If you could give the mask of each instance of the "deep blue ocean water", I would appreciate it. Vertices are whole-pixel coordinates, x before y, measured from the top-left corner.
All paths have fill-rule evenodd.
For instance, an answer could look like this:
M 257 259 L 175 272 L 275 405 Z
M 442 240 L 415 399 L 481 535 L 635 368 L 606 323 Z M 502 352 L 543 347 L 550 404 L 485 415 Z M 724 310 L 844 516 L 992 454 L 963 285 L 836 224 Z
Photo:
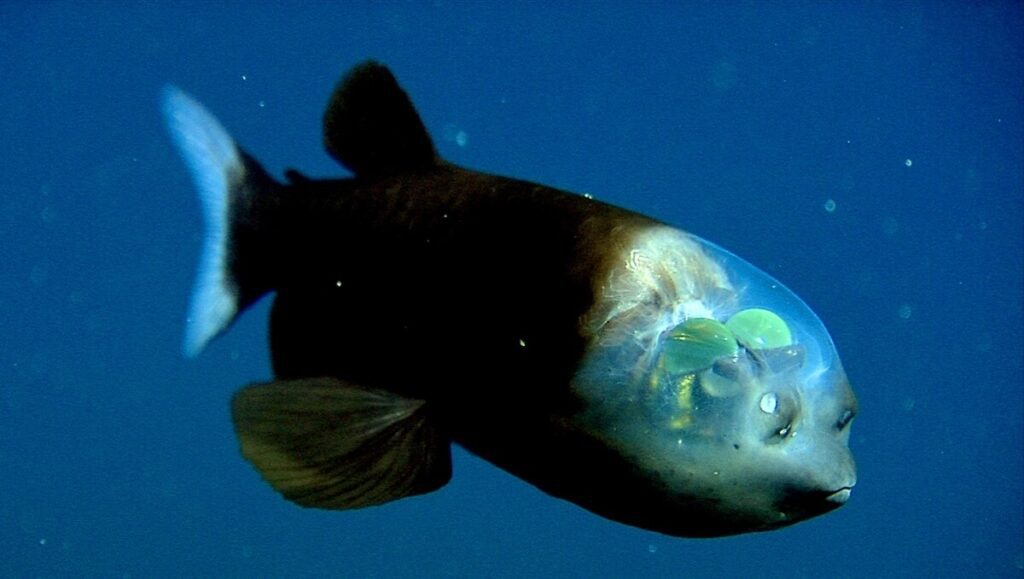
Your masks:
M 1024 12 L 1019 2 L 856 2 L 607 4 L 554 8 L 508 3 L 341 3 L 335 7 L 302 3 L 0 3 L 0 233 L 0 575 L 14 577 L 367 576 L 1020 577 L 1024 572 L 1022 537 L 1022 257 Z M 713 240 L 783 280 L 818 312 L 834 338 L 862 405 L 850 440 L 859 464 L 859 484 L 844 509 L 781 531 L 714 540 L 676 539 L 612 523 L 544 493 L 459 449 L 452 483 L 437 493 L 355 513 L 303 510 L 279 498 L 238 454 L 227 408 L 234 389 L 269 377 L 263 302 L 194 361 L 181 357 L 183 322 L 201 236 L 199 208 L 190 180 L 162 125 L 158 98 L 165 83 L 176 83 L 208 105 L 241 143 L 276 174 L 293 165 L 312 175 L 344 175 L 322 150 L 319 125 L 324 103 L 339 75 L 368 56 L 388 62 L 416 103 L 443 156 L 466 166 L 540 181 L 649 213 Z

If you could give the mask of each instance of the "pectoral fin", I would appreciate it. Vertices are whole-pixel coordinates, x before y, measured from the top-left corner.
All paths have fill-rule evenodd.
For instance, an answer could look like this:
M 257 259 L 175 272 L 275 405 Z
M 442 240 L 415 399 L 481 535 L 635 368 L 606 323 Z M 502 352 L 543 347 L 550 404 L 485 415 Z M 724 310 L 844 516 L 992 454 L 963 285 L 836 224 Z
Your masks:
M 314 378 L 283 381 L 249 386 L 235 394 L 232 404 L 233 421 L 243 454 L 272 486 L 288 499 L 303 506 L 330 509 L 349 509 L 381 504 L 404 497 L 433 491 L 447 483 L 451 475 L 450 443 L 430 417 L 424 402 L 401 397 L 387 392 L 357 387 L 333 378 Z

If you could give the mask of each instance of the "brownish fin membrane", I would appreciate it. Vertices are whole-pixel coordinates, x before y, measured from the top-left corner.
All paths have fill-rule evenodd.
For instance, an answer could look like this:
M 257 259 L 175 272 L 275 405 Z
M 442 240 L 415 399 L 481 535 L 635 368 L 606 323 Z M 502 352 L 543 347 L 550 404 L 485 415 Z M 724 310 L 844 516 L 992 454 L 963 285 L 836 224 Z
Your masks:
M 353 69 L 335 89 L 324 116 L 324 143 L 329 154 L 360 178 L 376 178 L 426 168 L 438 162 L 432 141 L 411 101 L 388 68 L 377 62 L 369 61 Z
M 233 420 L 243 454 L 272 486 L 288 499 L 303 506 L 330 509 L 351 509 L 381 504 L 404 497 L 433 491 L 447 483 L 451 475 L 450 442 L 430 419 L 424 402 L 401 397 L 387 392 L 354 387 L 333 377 L 283 381 L 246 387 L 234 395 L 232 406 Z

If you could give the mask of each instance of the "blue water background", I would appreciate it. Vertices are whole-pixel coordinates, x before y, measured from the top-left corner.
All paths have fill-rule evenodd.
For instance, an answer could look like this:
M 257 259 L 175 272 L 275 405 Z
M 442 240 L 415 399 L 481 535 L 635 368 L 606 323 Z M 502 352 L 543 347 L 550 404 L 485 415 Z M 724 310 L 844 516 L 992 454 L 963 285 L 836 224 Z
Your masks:
M 546 8 L 521 3 L 241 3 L 0 3 L 0 521 L 0 577 L 325 576 L 1021 577 L 1022 573 L 1022 138 L 1022 10 L 1020 2 L 818 2 L 604 3 Z M 831 331 L 862 404 L 851 438 L 861 478 L 848 505 L 834 513 L 781 531 L 715 540 L 676 539 L 615 524 L 547 495 L 458 449 L 453 482 L 438 493 L 358 512 L 305 511 L 280 499 L 239 455 L 227 412 L 229 397 L 242 384 L 268 379 L 264 302 L 194 361 L 181 358 L 183 319 L 202 231 L 193 187 L 162 126 L 157 100 L 164 83 L 177 83 L 207 104 L 240 141 L 276 174 L 293 165 L 314 176 L 344 174 L 321 149 L 319 123 L 327 95 L 345 69 L 369 56 L 387 61 L 414 99 L 444 156 L 460 164 L 576 190 L 671 221 L 734 251 L 784 281 L 815 309 Z

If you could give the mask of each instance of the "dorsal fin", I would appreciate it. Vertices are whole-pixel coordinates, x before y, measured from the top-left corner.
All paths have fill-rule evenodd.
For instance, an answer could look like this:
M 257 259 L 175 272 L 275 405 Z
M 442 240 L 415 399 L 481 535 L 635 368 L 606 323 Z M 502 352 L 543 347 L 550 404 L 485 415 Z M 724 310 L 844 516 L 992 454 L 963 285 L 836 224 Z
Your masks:
M 412 103 L 388 68 L 376 61 L 369 61 L 354 68 L 335 89 L 324 116 L 324 142 L 328 153 L 359 177 L 380 177 L 429 167 L 438 161 L 432 141 Z

